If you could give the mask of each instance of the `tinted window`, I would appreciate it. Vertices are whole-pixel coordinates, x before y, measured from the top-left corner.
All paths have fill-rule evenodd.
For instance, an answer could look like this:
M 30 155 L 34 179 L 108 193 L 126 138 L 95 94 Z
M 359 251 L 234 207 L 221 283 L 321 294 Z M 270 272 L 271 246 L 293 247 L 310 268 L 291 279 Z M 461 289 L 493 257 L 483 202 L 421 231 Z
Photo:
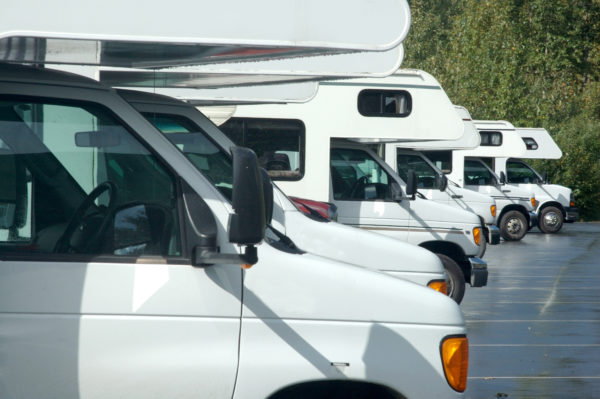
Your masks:
M 355 149 L 331 149 L 331 176 L 333 189 L 334 199 L 339 200 L 364 200 L 391 199 L 391 194 L 390 183 L 393 181 L 386 171 L 366 151 Z
M 412 105 L 412 99 L 409 92 L 402 90 L 364 90 L 359 93 L 358 100 L 358 111 L 364 116 L 377 117 L 406 117 L 411 113 Z
M 437 174 L 436 172 L 421 156 L 412 154 L 398 153 L 397 156 L 397 166 L 398 174 L 405 182 L 407 181 L 408 171 L 410 169 L 414 170 L 418 178 L 418 188 L 437 188 L 436 180 Z
M 266 169 L 273 180 L 300 180 L 304 173 L 305 129 L 302 122 L 298 120 L 241 118 L 232 118 L 219 127 L 235 144 L 251 148 L 257 155 L 260 166 Z
M 506 167 L 507 177 L 507 181 L 510 183 L 536 183 L 540 180 L 535 172 L 527 165 L 522 162 L 514 161 L 507 161 Z
M 180 245 L 175 184 L 172 174 L 105 109 L 89 104 L 68 104 L 28 101 L 0 101 L 0 137 L 2 141 L 0 167 L 6 183 L 0 195 L 0 208 L 4 214 L 0 229 L 0 251 L 10 251 L 104 255 L 156 255 L 167 256 L 180 255 Z
M 502 133 L 500 132 L 488 131 L 482 131 L 480 132 L 481 140 L 480 145 L 483 146 L 500 146 L 502 143 Z
M 452 172 L 452 151 L 423 151 L 423 153 L 438 169 L 447 174 Z
M 536 141 L 533 138 L 529 137 L 524 137 L 522 138 L 526 145 L 527 150 L 536 150 L 538 149 L 538 145 Z
M 465 160 L 464 173 L 464 185 L 496 185 L 495 175 L 480 161 L 476 160 Z

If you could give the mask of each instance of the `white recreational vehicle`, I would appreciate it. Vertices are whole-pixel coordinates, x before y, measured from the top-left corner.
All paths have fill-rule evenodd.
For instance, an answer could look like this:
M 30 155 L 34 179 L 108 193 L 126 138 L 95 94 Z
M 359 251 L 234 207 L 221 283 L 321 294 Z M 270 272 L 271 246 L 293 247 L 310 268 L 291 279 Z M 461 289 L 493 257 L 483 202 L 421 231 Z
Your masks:
M 515 131 L 513 126 L 507 122 L 501 121 L 473 121 L 481 136 L 480 146 L 474 149 L 466 150 L 428 150 L 423 152 L 436 166 L 447 174 L 449 180 L 461 187 L 491 196 L 496 202 L 497 207 L 495 224 L 500 228 L 502 237 L 506 240 L 520 240 L 527 232 L 529 227 L 535 225 L 538 217 L 535 213 L 536 201 L 532 192 L 515 187 L 507 187 L 494 172 L 491 165 L 491 160 L 495 157 L 520 156 L 525 153 L 525 145 Z
M 402 179 L 406 180 L 411 169 L 417 174 L 418 180 L 417 188 L 420 194 L 433 201 L 453 206 L 473 212 L 480 217 L 483 225 L 487 242 L 493 245 L 498 244 L 500 239 L 500 230 L 494 225 L 497 211 L 495 200 L 488 195 L 465 189 L 453 183 L 449 184 L 445 175 L 422 151 L 434 149 L 443 150 L 463 149 L 476 148 L 480 143 L 480 136 L 471 121 L 468 111 L 463 107 L 456 107 L 465 124 L 465 130 L 463 136 L 458 140 L 445 141 L 441 140 L 435 140 L 420 142 L 401 142 L 381 144 L 380 152 L 386 161 L 399 174 Z M 479 256 L 483 256 L 486 246 L 482 246 L 482 251 Z
M 220 127 L 236 143 L 251 147 L 256 151 L 260 161 L 283 191 L 289 195 L 335 203 L 338 209 L 338 222 L 385 234 L 424 247 L 439 255 L 450 276 L 449 289 L 459 301 L 464 293 L 465 280 L 473 286 L 485 286 L 487 279 L 487 264 L 477 257 L 481 245 L 485 245 L 480 220 L 475 214 L 413 196 L 411 190 L 386 163 L 362 143 L 369 142 L 427 139 L 454 139 L 463 136 L 464 126 L 447 96 L 434 78 L 424 72 L 408 70 L 384 79 L 361 79 L 320 83 L 317 95 L 309 102 L 302 104 L 241 105 L 236 107 L 232 118 Z M 440 111 L 432 119 L 428 112 L 430 106 Z
M 432 290 L 390 276 L 303 253 L 269 230 L 263 243 L 265 210 L 258 168 L 253 154 L 241 148 L 233 151 L 232 203 L 173 145 L 114 91 L 87 79 L 43 69 L 0 65 L 0 148 L 5 194 L 2 203 L 15 206 L 14 216 L 3 219 L 0 229 L 0 316 L 4 330 L 1 338 L 3 359 L 11 359 L 2 366 L 0 396 L 11 397 L 191 397 L 280 398 L 316 395 L 334 391 L 343 397 L 358 390 L 365 397 L 460 397 L 466 383 L 467 342 L 464 320 L 455 302 Z M 249 271 L 238 266 L 256 263 Z
M 537 209 L 538 221 L 538 228 L 545 233 L 556 233 L 562 228 L 563 222 L 572 223 L 578 219 L 578 210 L 575 205 L 572 189 L 560 185 L 550 184 L 544 174 L 540 174 L 523 160 L 519 158 L 496 158 L 494 164 L 496 172 L 505 178 L 508 185 L 522 188 L 533 192 L 539 205 Z M 525 143 L 527 151 L 521 158 L 532 159 L 558 159 L 562 156 L 562 152 L 545 128 L 516 128 L 517 132 Z
M 446 291 L 446 275 L 439 258 L 422 248 L 366 231 L 353 228 L 321 218 L 309 217 L 302 213 L 282 191 L 275 187 L 273 209 L 269 219 L 272 228 L 285 234 L 301 249 L 320 256 L 385 272 L 437 290 Z M 151 122 L 192 161 L 226 196 L 231 197 L 231 161 L 230 148 L 235 144 L 206 117 L 190 104 L 166 96 L 129 90 L 118 90 L 119 94 Z
M 183 2 L 175 1 L 171 8 L 150 0 L 142 19 L 139 6 L 110 0 L 98 5 L 59 0 L 51 2 L 14 2 L 0 14 L 0 172 L 3 185 L 0 202 L 3 213 L 0 228 L 0 311 L 1 333 L 0 398 L 197 397 L 260 398 L 320 397 L 463 397 L 467 379 L 468 346 L 465 324 L 459 308 L 452 300 L 429 289 L 390 276 L 304 253 L 265 227 L 262 181 L 254 153 L 242 148 L 234 148 L 231 202 L 168 140 L 113 90 L 90 79 L 45 69 L 6 65 L 15 62 L 166 66 L 251 56 L 291 56 L 294 45 L 324 52 L 348 51 L 348 46 L 332 46 L 318 40 L 332 26 L 326 12 L 322 26 L 311 24 L 304 13 L 289 13 L 287 2 L 235 2 L 241 17 L 253 19 L 260 27 L 231 23 L 230 2 L 213 4 L 224 9 L 214 18 L 204 11 L 208 23 L 197 24 L 197 12 L 181 13 Z M 408 9 L 405 2 L 395 2 L 393 14 L 379 1 L 369 3 L 369 16 L 393 19 L 387 26 L 406 31 L 395 12 Z M 357 16 L 365 14 L 359 3 L 332 1 L 325 6 Z M 248 27 L 248 39 L 224 40 L 238 27 Z M 283 28 L 292 28 L 289 41 L 271 42 Z M 353 33 L 367 21 L 348 18 Z M 193 28 L 212 28 L 194 39 Z M 266 24 L 278 20 L 284 25 L 268 30 Z M 58 9 L 62 18 L 47 18 Z M 256 32 L 266 35 L 257 42 Z M 163 23 L 177 19 L 177 25 Z

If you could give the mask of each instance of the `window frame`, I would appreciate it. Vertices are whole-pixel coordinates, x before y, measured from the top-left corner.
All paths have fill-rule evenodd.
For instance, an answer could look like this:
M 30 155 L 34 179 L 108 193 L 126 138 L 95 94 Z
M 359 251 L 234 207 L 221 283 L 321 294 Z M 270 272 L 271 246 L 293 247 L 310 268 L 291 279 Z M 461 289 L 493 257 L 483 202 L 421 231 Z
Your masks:
M 177 221 L 179 238 L 181 249 L 181 255 L 144 255 L 136 256 L 105 254 L 78 254 L 27 252 L 27 248 L 31 243 L 20 245 L 23 250 L 10 250 L 19 246 L 6 243 L 0 244 L 0 261 L 25 261 L 79 263 L 114 263 L 123 264 L 140 263 L 141 258 L 145 264 L 165 264 L 192 265 L 191 256 L 192 250 L 187 246 L 186 225 L 190 222 L 184 217 L 185 211 L 182 198 L 183 192 L 180 176 L 166 160 L 151 146 L 127 123 L 109 107 L 102 103 L 89 100 L 45 96 L 0 94 L 0 101 L 26 102 L 78 108 L 83 109 L 93 114 L 88 107 L 98 109 L 109 117 L 129 134 L 152 156 L 158 161 L 163 169 L 171 175 L 176 203 L 174 208 L 177 212 Z M 32 219 L 32 227 L 35 223 L 35 218 Z
M 306 155 L 306 126 L 302 120 L 293 118 L 266 118 L 244 117 L 233 117 L 219 127 L 223 134 L 236 145 L 237 145 L 249 148 L 256 152 L 255 149 L 246 144 L 245 138 L 246 128 L 246 124 L 248 121 L 255 122 L 270 122 L 274 121 L 283 122 L 291 122 L 298 123 L 301 130 L 299 135 L 300 143 L 298 155 L 299 159 L 298 176 L 274 176 L 269 174 L 273 181 L 299 181 L 303 179 L 305 175 Z M 232 139 L 223 127 L 230 121 L 240 121 L 242 125 L 242 131 L 243 143 L 237 143 Z
M 484 130 L 479 131 L 479 132 L 481 140 L 480 141 L 480 146 L 487 147 L 497 147 L 502 146 L 503 142 L 503 135 L 501 131 L 485 130 Z M 488 136 L 491 140 L 492 135 L 496 135 L 501 138 L 498 144 L 492 144 L 490 140 L 489 140 L 488 139 L 488 143 L 484 143 L 483 139 L 484 135 Z
M 360 115 L 367 117 L 406 118 L 412 113 L 412 95 L 406 90 L 372 89 L 362 89 L 357 96 L 357 109 Z M 407 97 L 407 111 L 403 113 L 388 113 L 384 112 L 384 105 L 383 103 L 384 95 L 388 93 L 393 94 L 400 94 Z M 365 112 L 362 100 L 366 96 L 374 93 L 379 94 L 379 105 L 380 111 L 377 113 Z

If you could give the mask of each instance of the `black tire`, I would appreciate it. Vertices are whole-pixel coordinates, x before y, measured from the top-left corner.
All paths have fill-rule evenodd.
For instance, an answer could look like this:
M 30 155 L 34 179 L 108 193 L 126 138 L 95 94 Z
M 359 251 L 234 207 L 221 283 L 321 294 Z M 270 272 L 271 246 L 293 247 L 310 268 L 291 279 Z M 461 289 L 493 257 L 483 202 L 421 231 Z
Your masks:
M 437 254 L 440 259 L 448 276 L 447 284 L 448 286 L 448 296 L 452 298 L 456 302 L 459 304 L 461 303 L 465 293 L 465 277 L 462 271 L 457 263 L 451 258 L 443 254 Z
M 559 208 L 553 206 L 550 206 L 543 208 L 539 215 L 538 226 L 540 230 L 544 233 L 549 234 L 557 233 L 562 227 L 564 220 L 562 212 Z
M 528 230 L 528 225 L 526 217 L 520 212 L 515 210 L 511 210 L 504 214 L 500 222 L 501 235 L 505 240 L 510 241 L 516 241 L 520 240 L 524 237 Z

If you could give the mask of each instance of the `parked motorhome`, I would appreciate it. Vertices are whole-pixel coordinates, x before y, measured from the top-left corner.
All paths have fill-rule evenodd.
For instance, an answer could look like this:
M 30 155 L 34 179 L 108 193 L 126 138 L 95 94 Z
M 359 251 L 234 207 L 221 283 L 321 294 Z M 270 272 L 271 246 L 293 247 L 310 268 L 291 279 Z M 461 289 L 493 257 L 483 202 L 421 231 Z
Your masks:
M 466 382 L 468 349 L 464 321 L 458 305 L 443 295 L 404 280 L 304 253 L 270 230 L 266 229 L 261 176 L 253 153 L 241 148 L 232 149 L 234 175 L 231 202 L 170 142 L 114 91 L 83 77 L 37 68 L 0 65 L 0 150 L 2 157 L 3 207 L 15 210 L 2 220 L 0 250 L 0 316 L 2 320 L 0 394 L 2 398 L 66 397 L 212 397 L 265 398 L 346 396 L 358 393 L 364 397 L 462 397 Z
M 487 264 L 477 256 L 485 243 L 479 218 L 475 214 L 413 196 L 411 185 L 407 186 L 389 166 L 364 144 L 386 141 L 425 139 L 454 139 L 463 136 L 464 125 L 444 91 L 432 76 L 421 71 L 406 70 L 385 79 L 358 79 L 339 82 L 320 82 L 318 94 L 309 102 L 301 104 L 238 105 L 231 119 L 220 127 L 234 142 L 251 147 L 256 151 L 262 166 L 266 168 L 282 190 L 288 195 L 335 203 L 338 209 L 338 222 L 392 236 L 423 247 L 439 255 L 450 277 L 449 291 L 458 302 L 464 294 L 465 281 L 476 287 L 487 284 Z M 440 111 L 432 119 L 427 112 L 429 105 Z
M 449 205 L 475 213 L 480 217 L 484 230 L 487 243 L 494 245 L 499 243 L 500 237 L 500 230 L 494 225 L 496 217 L 496 203 L 494 199 L 487 195 L 462 188 L 453 183 L 449 183 L 444 173 L 429 160 L 422 151 L 434 149 L 442 150 L 469 149 L 478 147 L 480 143 L 480 136 L 471 121 L 470 113 L 463 107 L 456 107 L 459 114 L 465 123 L 464 135 L 458 140 L 445 141 L 441 140 L 419 142 L 411 141 L 381 144 L 379 150 L 386 161 L 400 176 L 404 180 L 408 179 L 409 170 L 414 170 L 418 178 L 418 189 L 420 194 L 433 201 Z M 481 257 L 485 251 L 486 246 L 481 246 L 482 250 L 479 255 Z
M 540 174 L 522 159 L 518 158 L 496 158 L 494 164 L 496 173 L 504 176 L 508 185 L 525 189 L 533 192 L 539 205 L 536 211 L 538 218 L 538 228 L 545 233 L 556 233 L 562 228 L 563 222 L 572 223 L 578 219 L 578 210 L 575 206 L 573 191 L 567 187 L 549 183 L 545 173 Z M 516 128 L 517 132 L 526 145 L 526 153 L 520 158 L 533 159 L 561 159 L 562 152 L 545 128 Z
M 273 228 L 289 237 L 301 249 L 320 256 L 388 273 L 437 290 L 446 291 L 446 275 L 439 259 L 434 255 L 425 249 L 366 231 L 356 229 L 337 223 L 329 223 L 327 219 L 306 217 L 279 189 L 275 188 L 274 199 L 274 207 L 270 221 Z M 164 96 L 136 91 L 118 90 L 119 94 L 139 111 L 188 157 L 200 171 L 207 175 L 210 181 L 228 197 L 231 197 L 231 156 L 229 150 L 235 144 L 208 119 L 194 107 L 181 101 Z
M 509 122 L 501 121 L 473 121 L 481 136 L 480 146 L 474 149 L 464 150 L 428 150 L 423 152 L 438 168 L 446 173 L 449 180 L 461 187 L 491 196 L 496 202 L 497 207 L 495 224 L 500 228 L 502 237 L 506 240 L 518 240 L 522 239 L 530 227 L 537 223 L 537 217 L 535 213 L 536 201 L 533 192 L 515 187 L 507 187 L 493 171 L 492 161 L 495 157 L 512 156 L 521 156 L 525 151 L 525 145 Z

